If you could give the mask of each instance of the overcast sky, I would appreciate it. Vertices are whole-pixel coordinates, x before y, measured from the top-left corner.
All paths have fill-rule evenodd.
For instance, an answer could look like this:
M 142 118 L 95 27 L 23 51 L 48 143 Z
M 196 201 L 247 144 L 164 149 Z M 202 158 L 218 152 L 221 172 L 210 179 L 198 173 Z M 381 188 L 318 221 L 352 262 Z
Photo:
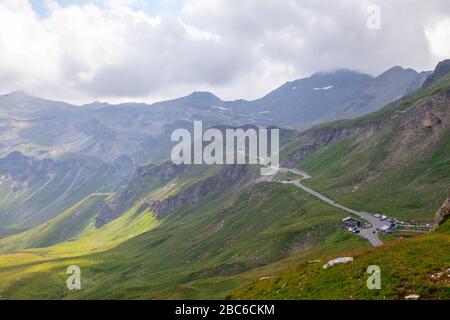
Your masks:
M 317 71 L 348 68 L 376 75 L 395 65 L 422 70 L 432 69 L 439 61 L 450 57 L 450 0 L 444 0 L 215 0 L 47 0 L 0 0 L 0 93 L 22 90 L 37 96 L 77 103 L 83 103 L 96 100 L 109 102 L 134 101 L 152 101 L 182 96 L 196 90 L 211 91 L 223 99 L 257 98 L 287 81 L 310 75 Z M 374 5 L 380 8 L 380 22 L 376 11 Z

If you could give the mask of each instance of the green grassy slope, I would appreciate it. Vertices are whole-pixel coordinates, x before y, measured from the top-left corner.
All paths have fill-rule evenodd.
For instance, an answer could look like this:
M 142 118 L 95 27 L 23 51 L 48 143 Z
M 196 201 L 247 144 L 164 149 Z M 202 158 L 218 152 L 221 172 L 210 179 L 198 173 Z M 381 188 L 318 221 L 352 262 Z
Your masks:
M 312 129 L 311 132 L 322 130 L 338 130 L 364 128 L 383 122 L 383 127 L 366 136 L 356 132 L 352 135 L 321 148 L 300 161 L 297 166 L 311 174 L 313 178 L 304 183 L 353 208 L 370 212 L 389 214 L 406 220 L 431 221 L 434 213 L 448 194 L 450 187 L 450 94 L 450 76 L 447 76 L 428 88 L 399 101 L 377 113 L 358 119 L 333 123 Z
M 146 210 L 142 210 L 137 206 L 130 209 L 115 220 L 108 224 L 98 229 L 93 229 L 67 241 L 58 243 L 49 247 L 21 250 L 20 253 L 31 253 L 49 259 L 58 259 L 70 257 L 81 256 L 93 253 L 100 252 L 113 248 L 128 240 L 153 229 L 160 224 L 153 213 Z M 20 264 L 24 262 L 19 260 Z
M 356 163 L 356 156 L 370 158 L 370 155 L 376 155 L 365 150 L 362 155 L 358 150 L 352 152 L 348 144 L 342 142 L 325 149 L 300 163 L 299 167 L 311 173 L 313 178 L 305 183 L 311 187 L 322 191 L 331 197 L 353 208 L 370 212 L 386 214 L 410 221 L 421 221 L 430 222 L 433 218 L 433 214 L 448 194 L 450 183 L 450 167 L 448 150 L 450 150 L 450 136 L 448 133 L 442 146 L 432 152 L 424 154 L 424 158 L 420 159 L 415 163 L 411 163 L 404 167 L 393 169 L 388 172 L 384 172 L 373 180 L 369 180 L 371 172 L 365 172 L 366 163 Z M 319 165 L 324 165 L 324 170 L 319 172 L 314 169 Z M 337 154 L 339 158 L 332 158 Z
M 60 292 L 65 286 L 65 271 L 67 266 L 75 264 L 85 266 L 95 263 L 91 255 L 111 249 L 130 239 L 134 238 L 140 234 L 147 232 L 158 226 L 159 222 L 151 212 L 140 210 L 134 207 L 112 222 L 100 228 L 87 231 L 76 237 L 49 247 L 23 250 L 13 253 L 0 255 L 0 299 L 17 297 L 30 299 L 34 298 L 49 299 L 61 299 Z M 5 290 L 11 290 L 11 292 L 4 294 Z M 61 272 L 52 272 L 56 268 Z M 14 289 L 15 285 L 22 289 Z
M 139 216 L 146 211 L 141 205 L 144 201 L 152 199 L 162 200 L 168 197 L 173 196 L 196 183 L 217 173 L 224 166 L 192 166 L 186 171 L 176 176 L 165 185 L 161 183 L 142 183 L 138 186 L 133 182 L 131 183 L 134 187 L 133 197 L 129 207 L 125 206 L 118 219 L 113 220 L 112 222 L 97 230 L 96 221 L 102 206 L 108 201 L 117 197 L 117 194 L 93 194 L 88 197 L 51 220 L 38 226 L 14 235 L 0 239 L 0 253 L 7 253 L 25 249 L 50 247 L 69 240 L 73 242 L 74 238 L 78 239 L 77 244 L 79 244 L 79 239 L 84 239 L 87 234 L 89 238 L 98 237 L 97 241 L 100 243 L 105 240 L 105 230 L 108 230 L 108 236 L 115 232 L 117 238 L 125 238 L 124 230 L 116 228 L 120 224 L 130 224 L 130 229 L 134 230 L 134 226 L 136 217 L 130 217 L 131 213 Z M 146 221 L 140 221 L 144 223 L 141 230 L 146 230 Z M 150 174 L 151 182 L 157 179 Z M 55 247 L 66 247 L 64 245 Z
M 47 247 L 65 241 L 94 229 L 95 223 L 94 219 L 98 211 L 99 205 L 111 194 L 93 194 L 55 218 L 41 225 L 26 231 L 6 238 L 0 239 L 0 252 L 8 252 L 28 248 Z
M 330 256 L 323 258 L 317 263 L 303 263 L 292 270 L 278 275 L 270 279 L 258 281 L 235 291 L 230 297 L 236 299 L 404 299 L 407 295 L 417 294 L 422 299 L 450 299 L 450 262 L 448 254 L 450 250 L 450 221 L 449 221 L 437 231 L 430 234 L 393 242 L 380 248 L 356 252 L 345 252 L 340 255 Z M 370 265 L 378 265 L 381 270 L 381 290 L 369 290 L 366 284 L 369 274 L 365 273 Z M 354 261 L 346 264 L 336 265 L 328 269 L 323 269 L 322 266 L 331 259 L 345 256 L 354 256 Z
M 223 296 L 230 290 L 240 285 L 239 279 L 254 279 L 258 274 L 250 271 L 294 254 L 301 254 L 315 248 L 329 246 L 328 240 L 334 238 L 337 243 L 347 243 L 346 248 L 365 246 L 365 242 L 354 236 L 349 238 L 340 236 L 339 222 L 345 213 L 319 202 L 295 187 L 275 184 L 259 184 L 238 195 L 223 194 L 219 197 L 210 197 L 190 208 L 178 210 L 167 217 L 157 228 L 132 239 L 113 249 L 96 254 L 84 255 L 79 251 L 78 259 L 73 253 L 75 248 L 84 247 L 85 236 L 74 242 L 62 243 L 49 248 L 26 251 L 22 261 L 11 261 L 11 256 L 0 256 L 0 295 L 6 298 L 50 297 L 57 298 L 169 298 L 198 297 L 209 298 Z M 71 295 L 65 288 L 65 268 L 71 264 L 79 264 L 83 270 L 84 290 Z M 214 290 L 197 291 L 196 286 L 217 283 Z M 37 257 L 64 258 L 45 261 Z M 55 292 L 49 293 L 48 288 L 54 288 Z
M 0 223 L 3 228 L 10 230 L 10 233 L 16 230 L 26 229 L 34 227 L 50 220 L 79 202 L 91 194 L 113 192 L 124 182 L 125 178 L 123 174 L 113 171 L 110 166 L 90 158 L 83 159 L 71 158 L 55 162 L 51 160 L 39 161 L 23 156 L 21 161 L 27 163 L 35 160 L 35 164 L 27 168 L 16 165 L 15 170 L 17 175 L 24 175 L 20 178 L 11 178 L 8 168 L 0 173 Z M 50 162 L 54 163 L 47 168 L 40 170 L 45 164 Z

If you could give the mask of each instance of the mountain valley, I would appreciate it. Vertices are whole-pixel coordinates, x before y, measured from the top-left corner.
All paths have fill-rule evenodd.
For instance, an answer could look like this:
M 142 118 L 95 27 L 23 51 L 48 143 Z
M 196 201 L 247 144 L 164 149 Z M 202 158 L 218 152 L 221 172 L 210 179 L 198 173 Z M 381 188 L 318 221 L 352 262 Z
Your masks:
M 33 98 L 19 92 L 0 97 L 0 222 L 0 297 L 6 299 L 377 299 L 403 298 L 415 292 L 428 299 L 449 299 L 450 283 L 430 276 L 448 269 L 449 231 L 445 205 L 450 189 L 450 77 L 443 61 L 432 74 L 395 67 L 375 78 L 351 71 L 321 73 L 289 83 L 258 100 L 225 102 L 209 93 L 197 92 L 187 97 L 152 105 L 136 104 L 75 106 Z M 206 126 L 280 126 L 281 167 L 307 171 L 310 177 L 301 181 L 307 186 L 350 208 L 418 224 L 434 224 L 436 230 L 423 235 L 407 237 L 382 237 L 384 245 L 376 249 L 363 238 L 342 228 L 341 222 L 349 213 L 327 203 L 291 184 L 285 183 L 302 177 L 284 172 L 267 179 L 259 179 L 259 165 L 174 165 L 168 158 L 171 149 L 170 134 L 174 128 L 192 129 L 192 121 L 200 120 Z M 365 288 L 365 267 L 378 263 L 386 276 L 386 291 L 370 291 Z M 66 270 L 69 265 L 81 266 L 83 290 L 70 292 L 66 287 Z M 321 267 L 331 258 L 354 255 L 354 262 L 325 270 Z M 435 221 L 435 213 L 439 210 L 441 218 Z

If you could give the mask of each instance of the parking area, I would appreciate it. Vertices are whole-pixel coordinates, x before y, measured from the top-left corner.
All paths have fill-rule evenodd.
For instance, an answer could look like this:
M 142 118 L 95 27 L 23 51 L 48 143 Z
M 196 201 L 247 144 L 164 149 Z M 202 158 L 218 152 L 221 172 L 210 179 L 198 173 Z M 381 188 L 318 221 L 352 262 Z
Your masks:
M 342 220 L 342 227 L 349 232 L 356 234 L 360 234 L 362 233 L 366 234 L 370 233 L 375 234 L 380 233 L 383 235 L 398 235 L 411 234 L 409 235 L 428 233 L 435 227 L 431 224 L 406 222 L 386 215 L 376 214 L 367 214 L 369 218 L 367 222 L 353 217 L 348 217 Z

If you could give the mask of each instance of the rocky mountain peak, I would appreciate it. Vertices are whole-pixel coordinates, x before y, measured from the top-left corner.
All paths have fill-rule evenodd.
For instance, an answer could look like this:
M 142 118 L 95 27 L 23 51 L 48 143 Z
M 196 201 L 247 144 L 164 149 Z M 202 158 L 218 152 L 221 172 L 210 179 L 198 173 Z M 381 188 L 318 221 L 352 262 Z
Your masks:
M 202 99 L 207 99 L 220 100 L 219 98 L 210 92 L 204 91 L 195 91 L 186 97 L 193 99 L 197 99 L 195 98 Z
M 195 91 L 189 95 L 175 99 L 156 103 L 151 106 L 159 106 L 174 107 L 185 108 L 189 107 L 200 108 L 210 107 L 215 105 L 219 105 L 223 104 L 223 101 L 213 94 L 209 92 L 199 91 Z
M 394 77 L 403 77 L 407 76 L 416 77 L 419 73 L 413 69 L 409 68 L 404 68 L 400 66 L 394 66 L 381 74 L 381 75 L 376 78 L 381 79 L 388 79 Z
M 184 98 L 187 102 L 197 105 L 202 106 L 204 105 L 209 106 L 216 104 L 221 104 L 222 102 L 223 101 L 213 94 L 209 92 L 201 91 L 196 91 Z

